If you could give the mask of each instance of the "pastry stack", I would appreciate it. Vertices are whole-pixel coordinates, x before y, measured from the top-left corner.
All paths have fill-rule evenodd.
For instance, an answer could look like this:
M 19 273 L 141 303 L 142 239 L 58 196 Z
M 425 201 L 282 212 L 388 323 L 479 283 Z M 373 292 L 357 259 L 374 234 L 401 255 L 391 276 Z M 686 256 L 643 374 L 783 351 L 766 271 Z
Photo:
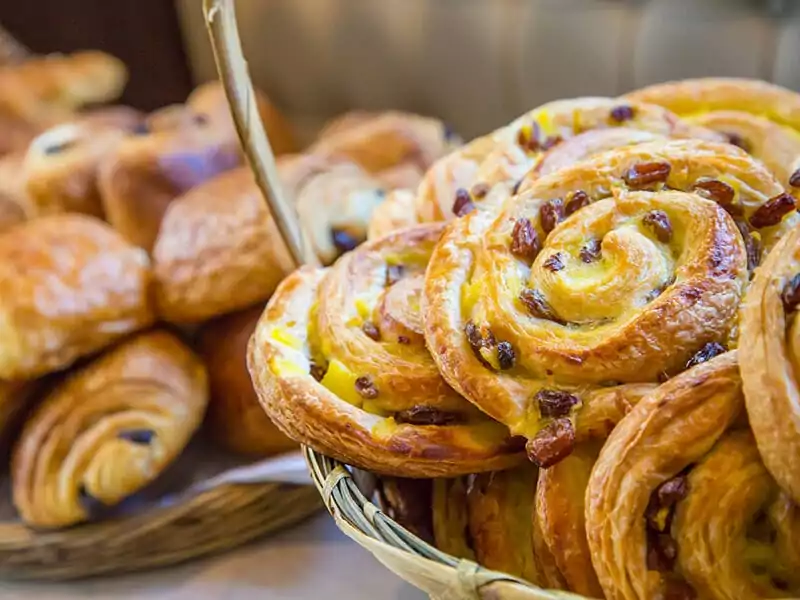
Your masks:
M 756 80 L 704 79 L 658 85 L 618 98 L 583 98 L 549 103 L 433 162 L 416 189 L 393 192 L 374 214 L 368 240 L 325 268 L 304 267 L 284 278 L 270 299 L 248 346 L 248 366 L 262 407 L 287 436 L 337 460 L 381 475 L 384 511 L 446 553 L 526 580 L 536 586 L 606 599 L 744 599 L 800 596 L 800 324 L 800 221 L 795 194 L 800 188 L 800 95 Z
M 186 447 L 203 422 L 221 448 L 251 457 L 264 457 L 295 448 L 297 444 L 278 431 L 258 404 L 246 367 L 246 347 L 266 300 L 291 267 L 289 256 L 242 155 L 223 90 L 216 82 L 198 87 L 185 102 L 147 114 L 122 106 L 86 107 L 118 98 L 126 79 L 124 64 L 100 52 L 36 59 L 0 70 L 0 307 L 0 430 L 10 446 L 10 473 L 14 504 L 25 524 L 38 528 L 59 528 L 113 514 L 114 508 L 158 479 Z M 329 123 L 317 143 L 298 154 L 290 127 L 262 93 L 257 93 L 259 112 L 280 161 L 280 177 L 302 216 L 306 236 L 323 265 L 364 241 L 373 210 L 394 189 L 415 188 L 430 165 L 450 150 L 456 140 L 438 120 L 402 113 L 353 113 Z

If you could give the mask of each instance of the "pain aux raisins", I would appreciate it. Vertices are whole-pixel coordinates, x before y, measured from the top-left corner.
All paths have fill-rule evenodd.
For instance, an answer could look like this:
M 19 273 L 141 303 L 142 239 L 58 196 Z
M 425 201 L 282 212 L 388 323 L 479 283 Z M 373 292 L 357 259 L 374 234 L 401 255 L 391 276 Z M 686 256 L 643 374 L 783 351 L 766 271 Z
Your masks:
M 638 163 L 630 167 L 623 176 L 623 179 L 628 186 L 635 188 L 642 188 L 651 185 L 666 182 L 671 171 L 671 165 L 666 162 L 647 162 L 645 163 Z
M 515 223 L 512 232 L 510 249 L 512 254 L 521 259 L 527 261 L 530 265 L 537 256 L 541 250 L 541 244 L 537 234 L 530 220 L 526 218 L 518 218 Z
M 564 417 L 568 415 L 573 407 L 579 403 L 578 397 L 565 391 L 550 389 L 542 389 L 537 392 L 534 397 L 534 401 L 542 418 L 551 418 Z
M 790 194 L 786 193 L 782 193 L 770 199 L 753 213 L 749 220 L 750 225 L 757 229 L 773 226 L 779 224 L 785 215 L 795 209 L 795 198 Z
M 575 431 L 572 422 L 567 418 L 557 418 L 539 431 L 535 436 L 526 443 L 526 453 L 529 459 L 540 468 L 547 468 L 556 464 L 571 454 L 575 445 Z
M 545 233 L 550 233 L 564 218 L 563 200 L 559 198 L 555 198 L 548 201 L 543 204 L 540 209 L 540 224 Z
M 469 191 L 463 188 L 459 188 L 456 192 L 452 210 L 453 214 L 458 217 L 461 217 L 471 212 L 475 207 L 470 194 Z
M 725 347 L 716 342 L 711 342 L 706 344 L 687 362 L 686 367 L 687 369 L 699 364 L 703 363 L 727 351 Z
M 643 224 L 654 233 L 659 242 L 668 243 L 671 241 L 673 232 L 670 220 L 668 216 L 664 211 L 658 210 L 651 210 L 642 219 Z

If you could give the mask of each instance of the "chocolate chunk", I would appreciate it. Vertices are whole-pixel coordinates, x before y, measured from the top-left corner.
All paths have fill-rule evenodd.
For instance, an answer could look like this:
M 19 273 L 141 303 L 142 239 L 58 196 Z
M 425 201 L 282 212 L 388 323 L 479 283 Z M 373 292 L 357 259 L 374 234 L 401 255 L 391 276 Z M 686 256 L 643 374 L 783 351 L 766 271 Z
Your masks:
M 642 219 L 643 224 L 653 231 L 659 241 L 663 243 L 669 243 L 672 238 L 672 228 L 670 220 L 668 216 L 664 211 L 658 210 L 651 210 Z
M 468 191 L 463 188 L 459 188 L 456 192 L 454 203 L 452 209 L 453 214 L 458 217 L 462 217 L 470 212 L 475 208 L 470 195 Z
M 742 220 L 736 220 L 735 223 L 741 234 L 745 245 L 747 260 L 748 271 L 752 272 L 760 263 L 761 257 L 761 245 L 759 240 L 753 236 L 749 224 Z
M 547 468 L 554 465 L 568 456 L 573 451 L 575 443 L 575 430 L 569 418 L 558 418 L 540 430 L 533 439 L 529 440 L 526 445 L 526 453 L 531 461 L 541 468 Z
M 635 113 L 634 108 L 628 105 L 620 105 L 613 108 L 610 112 L 610 119 L 617 123 L 622 123 L 629 120 L 633 119 Z
M 464 421 L 460 414 L 443 411 L 431 406 L 421 405 L 417 405 L 407 409 L 396 413 L 394 417 L 397 423 L 406 423 L 416 425 L 435 425 L 439 426 L 455 424 Z
M 788 312 L 794 311 L 800 302 L 800 273 L 798 273 L 787 283 L 783 290 L 781 295 L 785 311 Z
M 724 353 L 726 350 L 724 346 L 716 342 L 711 342 L 706 344 L 687 362 L 686 367 L 687 369 L 699 364 L 706 362 L 714 357 Z
M 378 391 L 374 384 L 369 376 L 363 376 L 356 379 L 355 384 L 355 389 L 360 395 L 366 399 L 375 399 L 378 395 Z
M 639 188 L 653 184 L 666 182 L 671 171 L 671 165 L 666 162 L 648 162 L 636 164 L 629 168 L 627 172 L 623 175 L 623 179 L 630 187 Z
M 120 431 L 117 437 L 123 440 L 129 441 L 135 444 L 145 445 L 149 445 L 156 434 L 154 430 L 148 429 L 132 429 Z
M 500 369 L 505 370 L 512 368 L 514 366 L 516 359 L 516 355 L 513 347 L 511 343 L 506 341 L 502 341 L 497 344 L 497 356 Z
M 564 391 L 549 389 L 543 389 L 538 391 L 534 397 L 534 401 L 538 407 L 541 418 L 548 418 L 563 417 L 568 415 L 572 407 L 579 403 L 579 399 L 574 395 Z
M 311 362 L 310 365 L 310 374 L 316 381 L 321 381 L 325 375 L 327 368 L 324 366 Z
M 473 198 L 480 199 L 484 198 L 488 194 L 490 190 L 490 186 L 486 183 L 480 182 L 482 183 L 476 183 L 471 189 L 470 193 Z
M 515 223 L 512 232 L 512 237 L 510 249 L 515 256 L 531 264 L 541 250 L 541 244 L 537 234 L 530 220 L 526 218 L 519 218 Z
M 795 198 L 791 195 L 787 193 L 782 193 L 770 199 L 753 213 L 749 220 L 750 225 L 757 229 L 776 225 L 780 223 L 784 216 L 795 209 Z
M 370 321 L 365 321 L 361 328 L 364 334 L 370 338 L 375 341 L 380 341 L 381 337 L 380 332 L 374 323 Z
M 564 219 L 563 201 L 559 198 L 555 198 L 544 203 L 540 210 L 540 223 L 545 233 L 551 232 L 556 226 L 560 222 Z
M 519 299 L 526 308 L 529 314 L 534 317 L 553 321 L 562 324 L 564 322 L 557 316 L 555 312 L 546 300 L 541 292 L 537 290 L 529 288 L 524 288 L 520 294 Z
M 544 268 L 552 272 L 557 272 L 563 270 L 565 267 L 562 253 L 557 252 L 557 253 L 550 255 L 543 263 L 543 268 Z
M 596 261 L 601 258 L 601 241 L 596 238 L 592 238 L 580 249 L 580 257 L 583 262 L 588 264 Z
M 580 189 L 571 194 L 570 198 L 565 207 L 565 215 L 567 216 L 571 215 L 591 203 L 591 201 L 588 194 Z
M 748 153 L 751 151 L 751 146 L 749 142 L 743 137 L 737 133 L 733 132 L 726 132 L 722 134 L 727 138 L 728 143 L 738 147 Z
M 789 185 L 792 187 L 800 187 L 800 169 L 796 169 L 791 175 L 789 179 Z
M 345 228 L 340 228 L 332 227 L 331 232 L 332 240 L 335 247 L 339 253 L 344 253 L 352 250 L 358 246 L 360 242 L 360 240 Z
M 716 202 L 732 216 L 737 217 L 743 214 L 742 207 L 734 204 L 735 196 L 735 190 L 729 185 L 721 181 L 713 179 L 703 179 L 696 182 L 692 188 L 692 191 L 705 198 Z

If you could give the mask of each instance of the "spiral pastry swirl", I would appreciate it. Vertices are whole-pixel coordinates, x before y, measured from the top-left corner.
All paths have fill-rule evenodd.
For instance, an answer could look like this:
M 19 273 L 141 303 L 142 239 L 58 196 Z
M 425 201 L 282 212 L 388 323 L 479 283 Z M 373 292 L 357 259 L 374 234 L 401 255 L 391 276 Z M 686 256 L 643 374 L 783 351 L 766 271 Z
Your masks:
M 765 464 L 772 475 L 796 502 L 800 502 L 800 467 L 796 459 L 800 450 L 800 410 L 798 399 L 798 369 L 800 365 L 800 327 L 796 312 L 800 296 L 800 227 L 795 227 L 776 246 L 757 272 L 744 301 L 741 319 L 741 344 L 740 358 L 747 408 L 752 428 Z
M 607 599 L 679 598 L 742 599 L 785 596 L 797 592 L 797 513 L 763 467 L 745 419 L 744 403 L 735 352 L 728 352 L 677 376 L 643 399 L 617 426 L 602 449 L 590 477 L 586 493 L 586 530 L 594 566 Z
M 486 418 L 445 383 L 425 346 L 419 304 L 424 271 L 433 248 L 441 233 L 442 225 L 422 225 L 365 244 L 340 259 L 328 270 L 301 269 L 286 279 L 272 297 L 251 341 L 247 362 L 261 402 L 275 423 L 294 439 L 348 463 L 388 475 L 411 477 L 447 476 L 503 468 L 519 460 L 521 445 L 510 439 L 507 428 Z
M 37 527 L 62 527 L 92 518 L 97 511 L 117 504 L 155 479 L 182 450 L 202 420 L 208 396 L 205 370 L 201 362 L 178 339 L 164 332 L 151 332 L 131 339 L 72 375 L 46 398 L 26 423 L 12 457 L 12 486 L 14 502 L 24 522 Z
M 508 125 L 473 141 L 434 164 L 425 176 L 417 194 L 416 207 L 418 219 L 422 222 L 445 220 L 461 215 L 467 205 L 501 201 L 529 171 L 544 174 L 606 150 L 666 138 L 696 138 L 714 141 L 722 140 L 721 136 L 701 127 L 689 125 L 661 107 L 644 103 L 608 98 L 578 98 L 547 103 L 520 117 Z
M 732 146 L 695 141 L 667 141 L 610 152 L 527 184 L 497 212 L 479 209 L 448 226 L 429 263 L 423 296 L 426 340 L 445 378 L 457 390 L 493 418 L 509 426 L 514 434 L 534 438 L 538 433 L 563 442 L 565 449 L 545 459 L 529 442 L 529 455 L 545 467 L 571 447 L 583 408 L 591 403 L 593 395 L 614 384 L 653 382 L 682 370 L 694 354 L 708 346 L 724 343 L 731 331 L 748 276 L 748 261 L 753 239 L 744 239 L 730 210 L 752 224 L 775 197 L 783 197 L 782 188 L 763 167 Z M 798 217 L 793 213 L 757 231 L 768 248 Z M 733 196 L 716 192 L 734 190 Z

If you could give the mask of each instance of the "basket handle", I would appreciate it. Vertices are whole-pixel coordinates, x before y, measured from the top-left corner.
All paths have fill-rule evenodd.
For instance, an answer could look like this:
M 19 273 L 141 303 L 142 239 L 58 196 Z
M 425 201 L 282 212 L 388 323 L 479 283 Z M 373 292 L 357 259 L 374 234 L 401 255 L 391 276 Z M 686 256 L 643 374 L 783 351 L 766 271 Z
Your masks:
M 305 240 L 293 205 L 284 193 L 278 174 L 275 158 L 257 107 L 255 94 L 242 49 L 236 18 L 234 0 L 203 0 L 203 8 L 217 68 L 229 105 L 239 139 L 255 178 L 296 268 L 304 265 L 319 265 L 318 259 Z

